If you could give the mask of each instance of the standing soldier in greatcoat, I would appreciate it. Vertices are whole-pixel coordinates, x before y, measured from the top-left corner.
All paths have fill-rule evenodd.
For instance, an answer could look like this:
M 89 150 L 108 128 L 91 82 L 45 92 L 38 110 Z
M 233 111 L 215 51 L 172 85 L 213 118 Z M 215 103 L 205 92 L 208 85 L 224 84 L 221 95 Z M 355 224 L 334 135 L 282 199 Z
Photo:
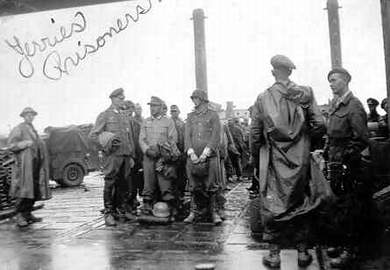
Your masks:
M 103 169 L 104 176 L 104 187 L 103 194 L 105 213 L 105 224 L 108 226 L 115 226 L 116 222 L 114 216 L 117 209 L 126 209 L 126 205 L 129 191 L 128 181 L 132 167 L 134 166 L 134 155 L 135 157 L 132 129 L 127 115 L 120 111 L 124 100 L 124 90 L 120 88 L 115 90 L 110 94 L 111 106 L 99 115 L 94 126 L 89 135 L 91 139 L 98 143 L 103 147 L 103 151 L 106 157 Z
M 213 223 L 217 225 L 222 222 L 221 218 L 217 213 L 217 208 L 216 197 L 218 189 L 219 177 L 219 160 L 218 155 L 221 132 L 220 133 L 221 126 L 218 114 L 209 108 L 208 103 L 207 93 L 201 90 L 196 90 L 192 93 L 191 98 L 195 106 L 194 111 L 188 115 L 185 127 L 185 149 L 188 156 L 187 165 L 187 174 L 189 178 L 192 198 L 190 214 L 183 222 L 192 223 L 200 211 L 200 197 L 206 197 L 209 202 L 208 206 L 210 211 Z
M 8 139 L 8 148 L 15 153 L 16 157 L 15 168 L 10 190 L 10 197 L 17 198 L 16 209 L 17 213 L 16 220 L 18 227 L 25 227 L 32 223 L 42 221 L 42 218 L 36 217 L 32 214 L 34 202 L 40 200 L 47 200 L 51 198 L 50 190 L 48 185 L 49 181 L 49 157 L 44 143 L 39 136 L 32 123 L 38 112 L 29 107 L 26 107 L 19 116 L 24 117 L 24 122 L 15 127 L 11 132 Z
M 167 203 L 169 207 L 171 218 L 175 207 L 174 187 L 172 184 L 173 179 L 172 179 L 166 174 L 167 164 L 162 164 L 162 169 L 158 170 L 158 162 L 162 156 L 161 146 L 168 144 L 177 148 L 177 132 L 173 120 L 163 116 L 163 107 L 164 103 L 159 97 L 151 96 L 150 107 L 151 116 L 145 119 L 141 127 L 139 138 L 139 143 L 143 153 L 144 188 L 143 193 L 143 213 L 147 215 L 152 215 L 152 207 L 154 203 L 160 200 Z

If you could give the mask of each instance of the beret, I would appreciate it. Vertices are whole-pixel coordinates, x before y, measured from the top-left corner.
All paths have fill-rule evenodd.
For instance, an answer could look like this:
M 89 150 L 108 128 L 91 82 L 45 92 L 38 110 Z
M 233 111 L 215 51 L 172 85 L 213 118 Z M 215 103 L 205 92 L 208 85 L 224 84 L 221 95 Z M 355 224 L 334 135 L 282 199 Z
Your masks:
M 276 55 L 272 57 L 270 63 L 271 61 L 271 64 L 274 68 L 283 67 L 290 69 L 296 69 L 296 67 L 292 61 L 287 57 L 283 55 Z

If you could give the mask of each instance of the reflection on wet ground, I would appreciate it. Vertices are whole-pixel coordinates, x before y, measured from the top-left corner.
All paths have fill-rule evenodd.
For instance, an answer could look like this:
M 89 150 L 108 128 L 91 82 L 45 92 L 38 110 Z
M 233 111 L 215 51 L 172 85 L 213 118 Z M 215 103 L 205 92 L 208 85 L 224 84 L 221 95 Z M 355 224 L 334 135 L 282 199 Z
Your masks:
M 243 182 L 232 186 L 227 195 L 226 213 L 228 218 L 222 225 L 217 227 L 207 224 L 187 225 L 183 223 L 176 223 L 166 226 L 158 225 L 140 225 L 134 222 L 121 223 L 116 227 L 105 227 L 100 210 L 102 206 L 102 178 L 97 175 L 88 177 L 85 181 L 88 191 L 83 188 L 61 189 L 55 190 L 53 199 L 45 203 L 44 209 L 38 210 L 35 214 L 44 218 L 44 222 L 35 224 L 30 228 L 21 230 L 17 228 L 12 220 L 0 223 L 0 269 L 32 270 L 37 269 L 177 269 L 195 269 L 195 265 L 200 263 L 211 262 L 215 264 L 217 269 L 265 269 L 261 262 L 267 246 L 263 243 L 256 242 L 250 235 L 247 208 L 249 200 L 246 188 L 250 183 Z M 282 250 L 282 269 L 298 269 L 295 250 Z M 305 269 L 319 269 L 316 259 L 311 266 Z

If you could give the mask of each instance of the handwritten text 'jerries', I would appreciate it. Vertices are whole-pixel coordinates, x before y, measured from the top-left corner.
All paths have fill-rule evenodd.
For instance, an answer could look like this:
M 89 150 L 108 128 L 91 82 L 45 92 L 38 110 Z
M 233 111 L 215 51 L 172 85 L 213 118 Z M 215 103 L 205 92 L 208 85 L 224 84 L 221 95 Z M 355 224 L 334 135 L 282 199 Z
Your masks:
M 94 44 L 81 43 L 79 38 L 75 50 L 72 56 L 62 57 L 56 46 L 69 39 L 86 31 L 87 27 L 87 19 L 83 12 L 79 11 L 74 14 L 74 19 L 68 27 L 60 26 L 59 30 L 59 34 L 53 37 L 45 37 L 29 42 L 22 42 L 20 38 L 16 36 L 9 40 L 4 40 L 7 45 L 16 53 L 21 56 L 18 63 L 18 71 L 21 76 L 25 78 L 31 78 L 35 73 L 36 67 L 32 60 L 38 54 L 44 54 L 44 59 L 41 65 L 42 74 L 47 78 L 51 80 L 60 80 L 64 74 L 69 75 L 70 69 L 78 66 L 86 57 L 95 53 L 106 44 L 107 38 L 112 38 L 114 34 L 119 34 L 128 27 L 131 22 L 137 22 L 141 15 L 147 14 L 151 10 L 152 6 L 151 0 L 146 0 L 145 6 L 139 4 L 134 8 L 134 12 L 125 14 L 123 18 L 118 18 L 115 25 L 110 27 L 106 32 L 96 38 Z

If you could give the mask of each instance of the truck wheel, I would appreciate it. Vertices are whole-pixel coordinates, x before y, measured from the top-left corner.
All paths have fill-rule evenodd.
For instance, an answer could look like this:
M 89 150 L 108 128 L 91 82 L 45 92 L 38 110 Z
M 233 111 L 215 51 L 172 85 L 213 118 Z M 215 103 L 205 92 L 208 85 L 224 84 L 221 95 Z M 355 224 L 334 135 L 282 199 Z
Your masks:
M 77 186 L 81 184 L 83 180 L 84 176 L 84 172 L 83 168 L 79 165 L 75 163 L 71 163 L 64 168 L 63 173 L 63 177 L 60 181 L 62 185 L 67 186 Z
M 250 224 L 250 228 L 253 234 L 254 233 L 262 233 L 263 231 L 263 227 L 262 225 L 260 212 L 261 210 L 261 202 L 259 197 L 252 199 L 249 206 Z

